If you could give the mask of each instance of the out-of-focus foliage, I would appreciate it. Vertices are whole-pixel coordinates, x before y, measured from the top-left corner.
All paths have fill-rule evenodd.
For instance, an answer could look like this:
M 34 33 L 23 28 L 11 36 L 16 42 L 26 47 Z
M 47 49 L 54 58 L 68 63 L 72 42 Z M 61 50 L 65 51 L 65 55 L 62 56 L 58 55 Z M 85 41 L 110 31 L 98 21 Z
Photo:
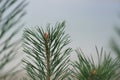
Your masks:
M 24 32 L 24 51 L 26 54 L 28 59 L 25 59 L 24 61 L 26 64 L 26 68 L 25 68 L 28 74 L 32 79 L 33 80 L 69 80 L 69 60 L 69 55 L 71 51 L 71 48 L 67 47 L 67 46 L 70 42 L 68 34 L 65 34 L 64 27 L 65 29 L 65 22 L 61 22 L 63 23 L 58 23 L 53 27 L 52 27 L 49 25 L 48 25 L 46 30 L 43 30 L 43 28 L 40 28 L 38 27 L 34 29 L 26 29 Z
M 110 46 L 115 53 L 118 58 L 120 59 L 120 41 L 119 43 L 120 37 L 120 28 L 116 27 L 115 26 L 115 30 L 118 35 L 119 40 L 118 41 L 116 36 L 116 38 L 112 38 L 110 41 Z M 120 75 L 120 70 L 119 68 L 118 71 Z M 120 64 L 119 63 L 119 67 L 120 69 Z
M 15 37 L 20 30 L 22 26 L 23 28 L 23 25 L 25 24 L 21 23 L 20 22 L 22 18 L 26 13 L 24 10 L 24 9 L 27 4 L 25 1 L 27 0 L 0 0 L 0 80 L 7 80 L 5 79 L 11 80 L 11 79 L 14 80 L 10 77 L 15 74 L 17 73 L 14 73 L 14 71 L 16 67 L 16 65 L 12 65 L 14 64 L 8 66 L 8 64 L 11 64 L 10 63 L 14 58 L 20 46 L 19 46 L 21 39 L 19 39 L 21 38 L 17 39 Z M 5 68 L 12 68 L 6 71 Z M 9 76 L 9 79 L 8 78 Z
M 96 62 L 93 58 L 92 55 L 90 58 L 85 56 L 85 54 L 80 50 L 76 50 L 77 55 L 78 57 L 78 61 L 77 61 L 72 64 L 73 68 L 72 72 L 72 76 L 74 79 L 75 80 L 120 80 L 119 76 L 120 74 L 117 72 L 119 68 L 120 60 L 117 58 L 113 59 L 110 55 L 111 54 L 107 54 L 104 50 L 103 52 L 103 47 L 100 52 L 99 52 L 97 48 L 96 47 L 97 57 L 98 55 L 97 59 L 98 59 L 96 64 Z
M 114 51 L 119 58 L 120 58 L 120 41 L 116 41 L 116 40 L 112 38 L 110 43 L 113 51 Z M 120 39 L 120 28 L 116 27 L 115 30 L 119 37 Z

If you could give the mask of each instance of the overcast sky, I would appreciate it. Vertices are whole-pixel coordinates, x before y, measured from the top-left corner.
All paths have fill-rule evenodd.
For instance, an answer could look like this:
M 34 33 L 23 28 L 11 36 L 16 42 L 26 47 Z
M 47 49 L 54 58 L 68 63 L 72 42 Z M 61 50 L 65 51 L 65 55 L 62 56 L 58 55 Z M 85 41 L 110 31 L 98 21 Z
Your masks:
M 73 49 L 80 48 L 87 54 L 95 52 L 95 45 L 99 46 L 97 47 L 99 48 L 103 46 L 106 50 L 110 50 L 109 47 L 109 40 L 115 33 L 113 27 L 119 23 L 120 21 L 120 17 L 119 19 L 118 15 L 120 12 L 120 1 L 118 0 L 26 0 L 30 3 L 29 4 L 26 9 L 27 9 L 27 15 L 25 16 L 26 26 L 28 27 L 30 26 L 35 27 L 36 25 L 40 26 L 44 26 L 48 23 L 55 24 L 56 22 L 65 20 L 66 22 L 66 33 L 69 33 L 71 37 L 71 42 L 72 40 L 71 46 Z

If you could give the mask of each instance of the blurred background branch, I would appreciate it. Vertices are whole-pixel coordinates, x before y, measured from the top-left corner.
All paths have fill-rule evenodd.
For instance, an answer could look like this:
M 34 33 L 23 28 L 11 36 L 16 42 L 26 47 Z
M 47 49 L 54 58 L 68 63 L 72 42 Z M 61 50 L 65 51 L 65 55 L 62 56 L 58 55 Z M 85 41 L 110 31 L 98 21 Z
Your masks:
M 115 38 L 112 38 L 110 42 L 110 44 L 112 49 L 119 58 L 120 58 L 120 43 L 118 41 L 117 42 Z M 119 39 L 120 37 L 120 28 L 116 27 L 115 26 L 115 30 L 118 35 Z
M 21 20 L 26 13 L 26 11 L 24 9 L 28 3 L 27 4 L 26 0 L 0 0 L 0 80 L 4 80 L 8 79 L 8 80 L 14 80 L 10 77 L 18 71 L 14 70 L 16 69 L 18 65 L 12 64 L 11 63 L 15 58 L 15 57 L 18 52 L 16 51 L 20 49 L 21 40 L 21 37 L 16 37 L 19 36 L 18 34 L 21 30 L 24 25 L 24 24 Z M 9 79 L 7 78 L 9 77 Z

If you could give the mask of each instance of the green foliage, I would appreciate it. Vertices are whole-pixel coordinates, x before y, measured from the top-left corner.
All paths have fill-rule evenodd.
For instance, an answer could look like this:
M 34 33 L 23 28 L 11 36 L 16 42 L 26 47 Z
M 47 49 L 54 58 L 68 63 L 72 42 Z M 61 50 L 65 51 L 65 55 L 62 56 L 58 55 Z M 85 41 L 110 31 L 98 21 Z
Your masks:
M 23 60 L 26 64 L 26 68 L 25 68 L 28 74 L 32 79 L 33 80 L 69 80 L 66 78 L 69 78 L 69 55 L 71 51 L 71 48 L 67 47 L 67 46 L 70 42 L 68 34 L 65 34 L 64 27 L 65 29 L 65 22 L 61 22 L 63 23 L 58 23 L 53 27 L 52 28 L 49 24 L 46 29 L 47 30 L 43 30 L 43 28 L 40 28 L 38 27 L 34 29 L 25 29 L 24 34 L 24 52 L 26 53 L 27 57 L 27 59 Z
M 24 7 L 27 5 L 25 1 L 26 0 L 17 1 L 19 0 L 0 0 L 0 80 L 3 80 L 1 79 L 5 80 L 7 77 L 7 76 L 11 77 L 10 76 L 13 72 L 15 67 L 13 65 L 12 67 L 14 68 L 9 71 L 5 73 L 3 73 L 3 69 L 13 60 L 16 54 L 18 47 L 18 46 L 20 43 L 20 39 L 16 39 L 14 38 L 16 35 L 20 30 L 23 25 L 19 24 L 20 21 L 25 14 L 25 11 L 23 11 Z
M 97 57 L 98 61 L 97 59 L 97 64 L 91 55 L 91 58 L 85 56 L 83 52 L 80 50 L 76 50 L 77 55 L 78 57 L 78 61 L 77 61 L 72 64 L 73 68 L 72 73 L 74 74 L 72 75 L 75 79 L 73 80 L 118 80 L 120 79 L 119 77 L 119 73 L 117 73 L 117 71 L 119 68 L 119 64 L 120 62 L 118 58 L 112 59 L 114 58 L 110 57 L 110 54 L 107 55 L 107 54 L 105 51 L 104 52 L 102 47 L 100 53 L 97 48 L 96 46 Z

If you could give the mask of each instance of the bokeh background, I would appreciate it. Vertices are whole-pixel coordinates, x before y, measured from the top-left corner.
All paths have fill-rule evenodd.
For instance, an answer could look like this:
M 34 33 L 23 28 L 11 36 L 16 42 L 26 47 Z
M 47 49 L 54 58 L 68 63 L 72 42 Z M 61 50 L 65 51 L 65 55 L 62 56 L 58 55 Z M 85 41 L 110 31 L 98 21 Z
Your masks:
M 110 38 L 114 36 L 114 37 L 116 36 L 116 32 L 114 31 L 114 27 L 116 26 L 120 27 L 119 25 L 120 19 L 120 1 L 118 0 L 37 0 L 35 1 L 31 0 L 27 0 L 29 1 L 29 5 L 27 7 L 27 15 L 25 16 L 26 26 L 26 27 L 45 26 L 46 26 L 47 23 L 49 23 L 53 25 L 57 22 L 65 20 L 66 22 L 66 32 L 70 34 L 72 43 L 70 45 L 73 49 L 80 48 L 87 54 L 95 54 L 95 45 L 99 47 L 98 48 L 102 47 L 109 52 L 110 51 L 111 51 L 109 43 Z M 75 57 L 74 53 L 72 57 L 74 59 Z

